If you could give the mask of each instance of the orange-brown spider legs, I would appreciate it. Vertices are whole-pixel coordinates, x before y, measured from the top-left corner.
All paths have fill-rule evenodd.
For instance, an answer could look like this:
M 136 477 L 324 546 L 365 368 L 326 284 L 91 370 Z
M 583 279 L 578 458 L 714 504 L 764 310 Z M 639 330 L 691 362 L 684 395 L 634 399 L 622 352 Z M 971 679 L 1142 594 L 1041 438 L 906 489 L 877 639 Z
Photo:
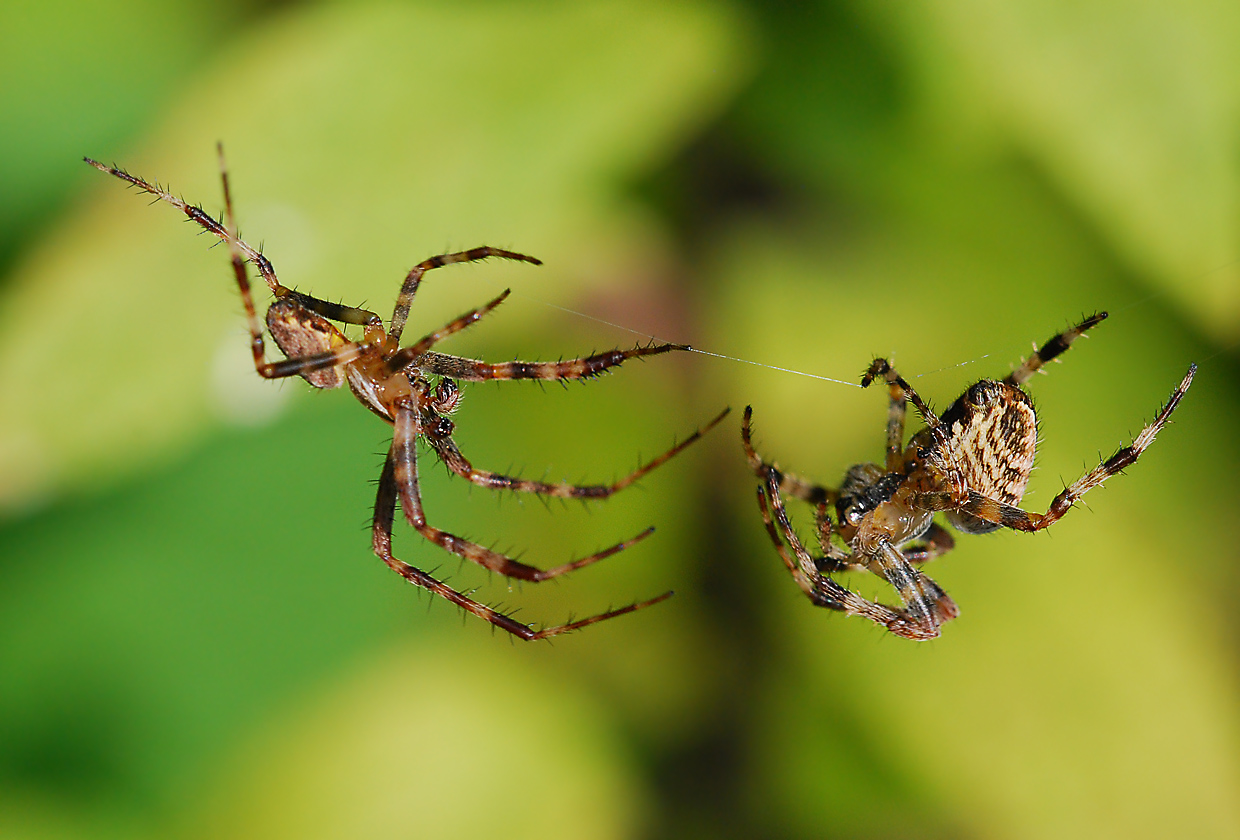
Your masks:
M 232 206 L 231 193 L 222 144 L 218 144 L 217 148 L 222 186 L 225 202 L 225 227 L 222 237 L 228 246 L 235 278 L 243 303 L 251 339 L 250 344 L 254 365 L 259 374 L 265 378 L 279 378 L 265 361 L 265 351 L 262 327 L 254 304 L 243 253 L 238 243 L 237 230 Z M 203 219 L 190 216 L 209 231 L 218 234 L 210 224 L 204 224 Z M 217 224 L 214 219 L 206 216 L 207 221 Z M 282 287 L 277 281 L 273 291 Z M 317 369 L 307 365 L 307 372 Z M 286 375 L 296 375 L 297 371 Z M 271 276 L 274 281 L 274 269 Z
M 551 483 L 518 478 L 474 468 L 457 447 L 451 437 L 450 426 L 444 427 L 445 418 L 428 411 L 423 420 L 426 437 L 435 452 L 448 469 L 474 484 L 492 489 L 504 489 L 561 498 L 604 499 L 629 486 L 691 445 L 724 419 L 731 410 L 727 409 L 682 441 L 628 475 L 608 485 L 577 485 L 566 483 Z M 436 433 L 436 425 L 448 429 L 447 433 Z
M 1070 348 L 1073 342 L 1087 331 L 1108 317 L 1108 313 L 1104 311 L 1090 316 L 1074 327 L 1053 337 L 1026 359 L 1002 381 L 1008 384 L 1019 386 L 1025 382 L 1041 369 L 1044 364 L 1052 360 Z
M 652 527 L 633 538 L 591 555 L 545 570 L 526 565 L 487 548 L 429 525 L 423 510 L 419 486 L 415 444 L 417 437 L 423 433 L 416 408 L 411 405 L 398 405 L 394 424 L 394 437 L 392 447 L 396 482 L 402 507 L 407 520 L 423 537 L 448 551 L 505 576 L 535 582 L 551 579 L 606 558 L 644 539 L 654 531 Z
M 385 363 L 384 368 L 388 375 L 394 374 L 415 362 L 441 340 L 474 324 L 501 304 L 510 295 L 510 290 L 506 290 L 483 306 L 473 309 L 439 329 L 427 335 L 413 345 L 395 352 Z M 389 336 L 389 342 L 394 343 L 397 337 Z
M 456 263 L 479 261 L 492 257 L 527 262 L 536 265 L 542 265 L 541 261 L 531 256 L 490 247 L 482 246 L 465 251 L 435 256 L 426 259 L 410 270 L 403 282 L 396 302 L 390 327 L 389 334 L 394 343 L 398 343 L 406 323 L 412 302 L 425 272 L 437 268 Z
M 916 391 L 895 370 L 886 359 L 879 358 L 874 360 L 861 379 L 861 387 L 868 388 L 876 378 L 883 377 L 889 387 L 889 405 L 887 427 L 886 468 L 890 473 L 904 469 L 904 445 L 903 441 L 906 419 L 906 404 L 911 401 L 930 428 L 938 425 L 938 418 Z
M 463 595 L 427 574 L 394 557 L 391 550 L 391 535 L 396 501 L 398 497 L 407 520 L 422 536 L 449 552 L 509 577 L 536 582 L 553 578 L 606 558 L 642 540 L 653 532 L 653 528 L 610 548 L 548 570 L 541 570 L 519 562 L 472 542 L 443 531 L 428 524 L 421 503 L 416 458 L 416 438 L 423 433 L 413 404 L 400 404 L 396 412 L 394 439 L 381 476 L 373 520 L 373 548 L 388 566 L 408 580 L 525 640 L 541 639 L 571 631 L 652 605 L 670 597 L 671 592 L 580 620 L 539 630 L 535 630 Z
M 670 597 L 672 593 L 668 592 L 649 600 L 628 605 L 580 620 L 536 630 L 486 605 L 472 599 L 417 568 L 394 557 L 391 545 L 391 537 L 398 491 L 394 456 L 390 452 L 380 479 L 373 519 L 373 548 L 375 553 L 394 571 L 410 582 L 444 599 L 525 641 L 544 639 L 574 631 L 598 622 L 651 606 Z
M 1118 451 L 1057 495 L 1044 514 L 1031 513 L 971 490 L 963 505 L 956 505 L 951 493 L 943 492 L 920 494 L 914 498 L 914 504 L 920 507 L 937 510 L 960 509 L 982 520 L 1017 530 L 1031 532 L 1045 529 L 1062 518 L 1085 493 L 1102 484 L 1107 479 L 1135 463 L 1165 425 L 1192 383 L 1196 370 L 1194 363 L 1152 422 L 1145 426 L 1129 445 Z
M 903 637 L 915 640 L 925 640 L 939 636 L 938 624 L 932 620 L 919 620 L 906 612 L 867 600 L 847 589 L 818 570 L 816 561 L 806 550 L 791 526 L 779 492 L 778 470 L 770 469 L 757 493 L 757 501 L 767 532 L 779 555 L 801 589 L 815 605 L 866 618 Z
M 955 618 L 960 614 L 958 607 L 939 585 L 923 573 L 912 567 L 899 549 L 887 542 L 882 542 L 876 550 L 866 556 L 872 561 L 869 567 L 896 589 L 906 606 L 904 611 L 918 626 L 925 639 L 939 635 L 938 625 Z
M 773 464 L 763 460 L 752 445 L 751 409 L 747 407 L 742 422 L 742 442 L 751 468 L 763 481 L 757 497 L 766 527 L 784 562 L 802 590 L 817 605 L 868 618 L 896 634 L 913 639 L 929 639 L 939 635 L 938 625 L 958 616 L 959 610 L 942 588 L 922 572 L 909 566 L 951 549 L 951 536 L 935 525 L 929 532 L 926 547 L 914 547 L 908 554 L 887 543 L 877 546 L 872 553 L 864 556 L 847 551 L 831 542 L 835 526 L 830 519 L 830 507 L 839 497 L 838 491 L 786 476 Z M 827 575 L 834 572 L 863 569 L 877 574 L 894 587 L 908 606 L 899 610 L 869 601 L 845 588 Z M 793 529 L 782 500 L 785 491 L 814 505 L 817 536 L 823 555 L 815 558 L 807 552 Z
M 103 172 L 110 174 L 178 209 L 206 231 L 226 242 L 234 240 L 233 244 L 258 268 L 260 274 L 274 293 L 280 295 L 289 291 L 280 284 L 270 263 L 259 251 L 235 236 L 220 222 L 205 212 L 201 207 L 189 204 L 155 183 L 150 183 L 121 169 L 102 164 L 86 156 L 83 160 Z M 227 177 L 224 181 L 226 200 L 228 193 Z M 222 169 L 222 152 L 221 148 L 221 165 Z
M 651 344 L 627 350 L 614 350 L 577 359 L 549 362 L 514 361 L 495 364 L 430 352 L 424 355 L 417 365 L 418 369 L 425 373 L 463 381 L 519 380 L 576 380 L 589 379 L 621 364 L 628 359 L 661 354 L 676 350 L 689 350 L 688 345 L 668 344 Z
M 815 560 L 820 572 L 827 573 L 850 570 L 875 571 L 904 596 L 907 591 L 910 597 L 932 602 L 935 621 L 940 624 L 958 617 L 959 609 L 942 588 L 932 579 L 918 569 L 910 569 L 906 572 L 891 573 L 885 568 L 872 568 L 857 561 L 857 557 L 831 542 L 833 527 L 826 505 L 819 505 L 815 515 L 819 544 L 824 556 Z M 904 564 L 921 564 L 954 548 L 954 540 L 948 531 L 933 522 L 918 543 L 899 549 Z
M 864 567 L 852 563 L 853 558 L 850 554 L 832 542 L 831 538 L 834 531 L 834 527 L 829 514 L 830 506 L 824 502 L 816 506 L 815 513 L 816 534 L 823 557 L 818 563 L 819 570 L 824 572 L 835 571 L 851 568 L 859 569 Z M 781 482 L 780 488 L 781 492 L 787 492 L 784 488 L 785 482 Z M 761 477 L 767 478 L 764 472 Z
M 901 550 L 906 561 L 912 564 L 919 564 L 927 562 L 952 550 L 955 546 L 955 541 L 951 533 L 937 523 L 932 523 L 930 527 L 915 544 L 903 546 Z
M 303 308 L 311 310 L 326 318 L 348 324 L 366 326 L 368 337 L 373 337 L 376 332 L 381 333 L 381 321 L 377 314 L 368 310 L 322 300 L 287 288 L 278 282 L 272 265 L 261 253 L 241 240 L 234 216 L 229 179 L 221 142 L 217 147 L 222 186 L 225 202 L 225 226 L 223 238 L 228 244 L 239 286 L 247 312 L 252 332 L 257 323 L 248 280 L 238 266 L 243 256 L 258 267 L 260 273 L 278 299 L 293 300 Z M 219 223 L 198 208 L 192 208 L 198 211 L 190 216 L 208 231 L 220 236 L 218 231 Z M 159 198 L 167 200 L 162 192 Z
M 780 491 L 813 505 L 834 504 L 838 498 L 838 491 L 809 481 L 794 474 L 779 471 L 780 481 Z M 743 445 L 750 468 L 760 478 L 766 479 L 769 471 L 778 469 L 776 463 L 765 461 L 756 451 L 752 444 L 752 406 L 747 406 L 743 414 L 741 432 Z
M 321 348 L 323 352 L 300 354 L 286 360 L 274 363 L 266 363 L 262 327 L 252 297 L 252 291 L 245 263 L 253 263 L 268 286 L 278 298 L 294 300 L 302 306 L 325 317 L 351 324 L 366 325 L 372 330 L 381 324 L 377 315 L 367 310 L 332 303 L 292 291 L 280 283 L 270 262 L 257 250 L 239 238 L 235 225 L 229 181 L 221 145 L 218 150 L 227 224 L 221 223 L 199 207 L 188 203 L 159 186 L 117 168 L 104 165 L 89 158 L 83 158 L 87 163 L 182 211 L 189 219 L 228 245 L 235 278 L 245 309 L 252 353 L 256 369 L 263 378 L 280 378 L 311 373 L 355 360 L 361 353 L 356 347 Z
M 319 387 L 338 378 L 327 373 L 316 376 L 316 372 L 355 360 L 362 354 L 362 348 L 350 341 L 332 348 L 326 337 L 337 332 L 329 325 L 322 331 L 306 329 L 301 321 L 314 316 L 305 315 L 284 334 L 298 339 L 313 338 L 313 342 L 298 341 L 296 349 L 287 359 L 273 363 L 266 362 L 262 327 L 253 302 L 244 253 L 237 232 L 222 144 L 218 148 L 221 179 L 225 202 L 225 226 L 223 238 L 228 245 L 235 277 L 243 302 L 251 338 L 250 343 L 255 368 L 261 377 L 272 379 L 300 375 Z M 268 324 L 278 341 L 280 325 L 272 318 L 280 319 L 282 312 L 279 301 L 268 310 Z M 279 294 L 293 294 L 276 282 L 272 290 Z M 267 264 L 270 274 L 269 282 L 275 282 L 274 270 Z M 203 224 L 208 230 L 215 232 L 209 224 Z M 210 223 L 215 221 L 202 214 Z

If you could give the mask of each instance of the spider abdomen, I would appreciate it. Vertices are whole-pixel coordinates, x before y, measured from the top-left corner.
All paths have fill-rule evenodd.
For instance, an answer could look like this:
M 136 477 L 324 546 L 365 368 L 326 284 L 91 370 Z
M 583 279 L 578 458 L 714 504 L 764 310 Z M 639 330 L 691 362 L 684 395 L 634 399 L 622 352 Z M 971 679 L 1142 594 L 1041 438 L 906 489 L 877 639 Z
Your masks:
M 269 307 L 266 319 L 268 328 L 279 349 L 290 359 L 309 357 L 326 353 L 337 349 L 348 342 L 342 333 L 325 318 L 292 300 L 280 298 Z M 322 389 L 339 388 L 343 381 L 338 367 L 324 367 L 304 371 L 299 374 L 312 386 Z
M 991 380 L 982 380 L 969 387 L 940 418 L 946 436 L 939 445 L 943 457 L 960 470 L 969 488 L 989 498 L 1011 505 L 1017 505 L 1023 497 L 1034 462 L 1037 434 L 1036 417 L 1031 398 L 1017 386 Z M 961 511 L 947 511 L 947 518 L 954 527 L 966 533 L 985 533 L 998 529 L 998 525 Z

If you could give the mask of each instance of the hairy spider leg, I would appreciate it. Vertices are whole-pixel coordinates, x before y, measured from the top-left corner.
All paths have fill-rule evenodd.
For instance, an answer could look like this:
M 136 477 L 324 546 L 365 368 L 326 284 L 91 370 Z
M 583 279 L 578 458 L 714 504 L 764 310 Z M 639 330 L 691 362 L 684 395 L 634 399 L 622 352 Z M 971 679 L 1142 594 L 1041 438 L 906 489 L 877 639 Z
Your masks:
M 815 522 L 817 539 L 824 556 L 819 566 L 820 571 L 841 571 L 847 569 L 863 569 L 862 565 L 851 562 L 853 558 L 851 554 L 834 544 L 831 540 L 834 530 L 834 525 L 829 516 L 829 507 L 827 503 L 819 503 L 815 509 Z M 783 483 L 780 488 L 783 493 Z M 765 472 L 761 477 L 766 478 Z
M 516 360 L 507 362 L 492 363 L 431 352 L 425 354 L 416 367 L 425 373 L 463 381 L 528 380 L 583 380 L 593 378 L 629 359 L 661 354 L 676 350 L 689 350 L 688 345 L 672 344 L 651 344 L 624 350 L 619 349 L 580 358 L 553 362 Z
M 779 472 L 772 468 L 766 474 L 764 484 L 757 492 L 758 505 L 768 534 L 781 558 L 799 586 L 814 605 L 866 618 L 903 637 L 918 640 L 933 638 L 939 635 L 938 625 L 931 621 L 919 621 L 907 613 L 866 599 L 844 587 L 818 570 L 815 560 L 804 547 L 791 525 L 779 491 Z M 789 546 L 796 560 L 788 551 Z
M 876 358 L 864 374 L 860 383 L 862 388 L 868 387 L 881 375 L 889 388 L 889 405 L 887 426 L 886 467 L 887 472 L 903 472 L 905 466 L 903 441 L 906 419 L 906 404 L 911 401 L 929 428 L 936 428 L 939 424 L 939 419 L 911 385 L 899 375 L 886 359 Z
M 774 481 L 777 492 L 792 488 L 790 494 L 816 505 L 816 528 L 819 543 L 824 555 L 815 567 L 824 572 L 862 569 L 876 573 L 895 588 L 910 607 L 910 612 L 901 613 L 904 622 L 920 623 L 922 627 L 913 638 L 931 638 L 938 635 L 937 629 L 929 636 L 929 626 L 957 617 L 959 611 L 953 601 L 937 583 L 919 570 L 911 568 L 909 564 L 923 561 L 946 551 L 954 544 L 949 534 L 939 527 L 938 535 L 927 542 L 934 547 L 925 552 L 915 546 L 907 557 L 900 549 L 889 546 L 890 552 L 872 562 L 858 562 L 858 558 L 832 544 L 830 538 L 834 527 L 830 521 L 827 505 L 838 499 L 838 491 L 810 483 L 797 477 L 789 481 L 774 464 L 764 461 L 752 447 L 752 408 L 747 407 L 742 420 L 742 442 L 751 467 L 756 474 L 767 482 Z M 913 609 L 921 613 L 920 618 L 913 616 Z M 776 509 L 783 509 L 782 500 Z M 791 524 L 784 531 L 791 532 Z M 880 623 L 884 621 L 867 616 Z
M 482 246 L 464 251 L 433 256 L 423 261 L 410 270 L 403 282 L 396 302 L 389 331 L 392 346 L 398 345 L 406 323 L 412 302 L 425 272 L 437 268 L 456 263 L 480 261 L 492 257 L 528 262 L 534 265 L 542 265 L 541 261 L 531 256 L 487 246 Z
M 889 542 L 879 543 L 879 550 L 867 558 L 872 561 L 868 567 L 896 589 L 906 607 L 905 611 L 912 620 L 924 626 L 928 634 L 933 627 L 933 635 L 938 635 L 937 625 L 956 618 L 959 614 L 959 608 L 940 586 L 920 570 L 913 568 L 901 550 Z
M 1072 328 L 1053 337 L 1026 359 L 1003 380 L 1007 384 L 1019 386 L 1028 380 L 1046 364 L 1069 349 L 1074 341 L 1087 331 L 1107 318 L 1109 313 L 1102 311 L 1087 318 Z
M 241 240 L 231 236 L 225 226 L 208 214 L 200 207 L 189 204 L 182 199 L 170 193 L 156 183 L 152 184 L 119 168 L 103 164 L 88 157 L 83 157 L 84 161 L 103 172 L 110 174 L 124 181 L 159 200 L 169 204 L 180 210 L 191 220 L 208 232 L 225 242 L 236 239 L 235 245 L 259 268 L 260 273 L 273 292 L 279 294 L 286 290 L 279 282 L 271 265 L 261 253 Z M 226 200 L 228 194 L 227 181 L 225 176 L 225 190 Z
M 857 562 L 855 555 L 848 553 L 831 542 L 830 538 L 834 528 L 825 505 L 820 505 L 815 516 L 819 544 L 825 556 L 816 559 L 819 571 L 826 573 L 845 571 L 871 570 L 865 564 Z M 954 548 L 954 541 L 950 533 L 936 523 L 932 523 L 926 534 L 914 544 L 900 547 L 900 551 L 906 564 L 921 564 Z M 959 609 L 943 589 L 932 579 L 919 569 L 912 569 L 918 577 L 918 585 L 934 603 L 934 615 L 940 623 L 959 617 Z M 898 589 L 900 577 L 888 574 L 880 568 L 877 573 L 886 581 Z
M 451 602 L 464 610 L 525 641 L 544 639 L 574 631 L 595 623 L 654 605 L 670 597 L 672 593 L 668 592 L 649 600 L 635 603 L 576 621 L 536 630 L 490 607 L 470 598 L 419 569 L 396 558 L 392 551 L 392 531 L 398 491 L 395 454 L 393 450 L 388 456 L 380 478 L 372 524 L 372 540 L 373 550 L 387 566 L 411 583 Z
M 783 508 L 777 485 L 772 493 L 768 487 L 772 477 L 769 473 L 764 479 L 767 483 L 759 487 L 756 495 L 758 504 L 767 532 L 778 553 L 801 590 L 815 605 L 839 611 L 849 612 L 847 590 L 833 580 L 822 574 L 818 568 L 819 563 L 804 548 L 792 529 L 785 511 L 779 522 L 779 528 L 789 535 L 788 540 L 796 559 L 790 554 L 771 514 L 771 507 L 775 507 L 777 517 Z M 773 501 L 768 505 L 768 495 Z
M 225 205 L 225 223 L 223 240 L 227 243 L 235 277 L 245 310 L 251 338 L 251 350 L 256 371 L 264 378 L 273 379 L 306 374 L 355 360 L 363 354 L 365 348 L 351 341 L 330 351 L 290 358 L 272 363 L 266 361 L 262 326 L 253 301 L 244 252 L 238 237 L 231 195 L 230 184 L 222 144 L 217 147 Z M 292 292 L 280 286 L 287 296 Z M 295 298 L 305 298 L 302 294 Z
M 545 362 L 514 361 L 499 363 L 489 363 L 450 355 L 429 352 L 433 346 L 447 337 L 472 325 L 501 304 L 511 294 L 508 289 L 482 307 L 473 309 L 439 329 L 428 334 L 415 343 L 394 353 L 385 363 L 385 371 L 390 374 L 416 363 L 417 369 L 423 373 L 463 381 L 519 380 L 524 379 L 553 380 L 588 379 L 599 375 L 631 358 L 657 355 L 675 350 L 689 350 L 689 346 L 678 344 L 651 344 L 627 350 L 613 350 L 576 359 Z
M 245 261 L 254 263 L 276 297 L 289 298 L 326 317 L 346 323 L 373 325 L 380 323 L 377 314 L 324 301 L 291 290 L 279 283 L 271 263 L 259 252 L 236 236 L 229 184 L 221 147 L 219 152 L 228 226 L 223 224 L 197 206 L 191 205 L 164 189 L 118 168 L 107 166 L 89 158 L 83 158 L 87 163 L 128 183 L 183 212 L 189 218 L 205 230 L 228 244 L 235 277 L 245 310 L 251 337 L 251 348 L 256 370 L 263 378 L 281 378 L 308 373 L 351 361 L 359 357 L 363 351 L 360 346 L 350 343 L 332 351 L 270 363 L 266 362 L 262 330 L 253 301 Z
M 103 164 L 85 156 L 83 160 L 101 171 L 112 175 L 180 210 L 191 220 L 208 232 L 225 242 L 231 241 L 256 268 L 273 293 L 278 297 L 290 297 L 306 308 L 331 319 L 350 324 L 381 328 L 381 321 L 375 312 L 322 300 L 291 290 L 280 283 L 270 262 L 263 254 L 236 235 L 231 235 L 225 226 L 198 206 L 189 204 L 158 185 L 148 182 L 121 169 Z M 226 172 L 224 182 L 226 202 L 229 198 Z M 222 147 L 221 149 L 221 167 L 223 172 Z
M 1129 445 L 1122 448 L 1054 497 L 1045 514 L 1031 513 L 971 490 L 962 504 L 949 492 L 936 492 L 920 494 L 914 497 L 914 504 L 934 510 L 960 509 L 986 521 L 1016 530 L 1030 532 L 1042 530 L 1055 523 L 1086 493 L 1134 463 L 1154 440 L 1156 435 L 1165 425 L 1192 383 L 1197 367 L 1194 363 L 1153 421 L 1145 426 Z
M 568 499 L 604 499 L 629 486 L 691 445 L 724 419 L 731 410 L 727 408 L 705 426 L 697 430 L 687 438 L 626 476 L 608 485 L 578 485 L 567 483 L 551 483 L 513 477 L 474 468 L 457 447 L 449 432 L 441 435 L 434 432 L 436 425 L 446 421 L 441 416 L 429 411 L 424 414 L 422 421 L 424 432 L 431 446 L 448 469 L 476 485 L 493 489 L 503 489 Z
M 408 523 L 425 538 L 447 551 L 507 577 L 534 582 L 539 582 L 557 577 L 610 556 L 648 537 L 655 529 L 649 528 L 631 539 L 594 554 L 545 570 L 527 565 L 480 545 L 429 525 L 422 506 L 416 458 L 416 439 L 427 432 L 422 426 L 417 407 L 412 400 L 406 398 L 398 403 L 394 423 L 394 437 L 391 450 L 400 502 Z
M 797 475 L 781 471 L 774 462 L 767 462 L 758 454 L 752 444 L 752 406 L 747 406 L 743 413 L 741 433 L 743 445 L 750 468 L 760 478 L 766 478 L 770 471 L 775 470 L 780 477 L 780 491 L 813 505 L 833 504 L 840 498 L 837 490 L 812 482 Z
M 932 522 L 929 529 L 913 544 L 904 546 L 901 549 L 906 561 L 912 564 L 922 564 L 940 556 L 955 548 L 955 540 L 951 533 L 936 522 Z
M 501 294 L 483 306 L 475 308 L 424 337 L 415 344 L 394 353 L 385 361 L 384 370 L 387 375 L 393 374 L 407 367 L 425 354 L 435 344 L 453 334 L 471 326 L 497 307 L 509 296 L 511 290 L 505 289 Z

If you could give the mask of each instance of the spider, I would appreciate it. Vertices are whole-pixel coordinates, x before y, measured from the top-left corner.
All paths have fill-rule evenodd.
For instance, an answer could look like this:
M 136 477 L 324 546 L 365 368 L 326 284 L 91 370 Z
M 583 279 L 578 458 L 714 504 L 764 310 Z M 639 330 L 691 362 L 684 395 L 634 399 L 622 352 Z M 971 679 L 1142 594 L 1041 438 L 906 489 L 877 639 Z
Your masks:
M 228 245 L 235 279 L 246 311 L 254 366 L 259 375 L 270 380 L 299 375 L 317 389 L 333 389 L 345 384 L 363 405 L 394 428 L 394 436 L 379 479 L 372 521 L 372 548 L 387 566 L 407 580 L 522 640 L 546 639 L 654 605 L 672 596 L 672 592 L 563 624 L 536 629 L 474 599 L 392 555 L 392 530 L 397 499 L 407 521 L 420 535 L 442 549 L 509 578 L 537 582 L 553 579 L 608 557 L 649 537 L 653 527 L 606 549 L 548 569 L 536 568 L 431 525 L 424 511 L 419 485 L 416 443 L 421 438 L 450 471 L 479 486 L 562 498 L 603 499 L 630 485 L 689 446 L 724 418 L 726 411 L 670 449 L 612 484 L 583 486 L 522 479 L 475 468 L 454 443 L 452 415 L 462 402 L 461 382 L 528 379 L 560 381 L 590 379 L 630 359 L 689 349 L 686 345 L 656 343 L 555 362 L 513 361 L 493 364 L 431 351 L 441 340 L 474 324 L 506 300 L 509 290 L 405 347 L 399 346 L 410 308 L 424 274 L 439 267 L 494 257 L 540 265 L 535 257 L 486 246 L 428 258 L 411 269 L 402 283 L 388 329 L 376 313 L 319 299 L 281 285 L 270 262 L 236 233 L 227 171 L 221 146 L 219 155 L 226 225 L 158 185 L 85 157 L 87 163 L 180 210 L 193 222 Z M 286 359 L 267 362 L 263 332 L 252 297 L 246 262 L 255 266 L 275 297 L 266 314 L 266 327 Z M 362 328 L 361 340 L 350 340 L 332 321 Z
M 744 410 L 741 439 L 751 468 L 761 480 L 756 499 L 769 537 L 800 588 L 815 605 L 870 619 L 898 636 L 919 641 L 939 636 L 941 624 L 956 617 L 960 610 L 942 588 L 921 571 L 921 565 L 955 547 L 952 535 L 932 519 L 939 510 L 958 532 L 981 535 L 1002 528 L 1031 532 L 1043 530 L 1056 522 L 1087 492 L 1134 463 L 1165 425 L 1192 382 L 1197 367 L 1193 364 L 1155 418 L 1127 445 L 1055 496 L 1045 514 L 1031 513 L 1018 508 L 1033 466 L 1037 437 L 1037 421 L 1032 401 L 1021 386 L 1047 362 L 1068 350 L 1075 340 L 1108 317 L 1101 311 L 1046 342 L 1002 381 L 983 379 L 972 385 L 941 415 L 936 415 L 886 359 L 875 359 L 861 379 L 862 388 L 882 379 L 890 394 L 885 466 L 867 462 L 850 467 L 837 490 L 785 473 L 759 455 L 752 445 L 751 406 Z M 832 573 L 859 569 L 872 571 L 894 587 L 905 605 L 898 609 L 867 600 L 832 579 Z M 793 529 L 782 498 L 785 492 L 815 507 L 817 537 L 822 556 L 811 556 Z M 927 425 L 903 445 L 906 404 L 911 402 Z

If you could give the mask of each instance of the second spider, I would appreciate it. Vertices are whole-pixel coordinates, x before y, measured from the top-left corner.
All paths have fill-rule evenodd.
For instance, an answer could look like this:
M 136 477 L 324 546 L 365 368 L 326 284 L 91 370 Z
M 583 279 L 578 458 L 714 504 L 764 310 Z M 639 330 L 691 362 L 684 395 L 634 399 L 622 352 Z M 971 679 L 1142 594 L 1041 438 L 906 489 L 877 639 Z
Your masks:
M 418 473 L 417 442 L 423 439 L 450 471 L 479 486 L 564 498 L 603 499 L 630 485 L 690 445 L 725 416 L 726 410 L 704 428 L 611 485 L 579 485 L 528 480 L 475 468 L 454 443 L 452 416 L 463 398 L 458 383 L 497 380 L 581 380 L 594 377 L 630 359 L 687 349 L 684 345 L 654 344 L 555 362 L 485 362 L 436 352 L 432 349 L 445 338 L 472 325 L 505 301 L 508 291 L 403 348 L 400 343 L 414 296 L 425 273 L 439 267 L 495 257 L 538 265 L 541 261 L 523 254 L 487 247 L 430 257 L 410 270 L 402 283 L 388 328 L 373 311 L 332 303 L 281 285 L 269 260 L 237 235 L 227 174 L 220 151 L 220 164 L 225 200 L 225 224 L 153 183 L 86 157 L 88 163 L 177 208 L 193 222 L 228 245 L 235 279 L 247 316 L 253 362 L 258 374 L 269 379 L 300 376 L 317 389 L 331 389 L 346 384 L 360 403 L 394 428 L 394 436 L 379 481 L 372 521 L 372 549 L 395 573 L 523 640 L 545 639 L 643 608 L 667 599 L 669 593 L 564 624 L 536 629 L 474 599 L 392 554 L 392 532 L 397 500 L 406 520 L 419 534 L 442 549 L 509 578 L 533 582 L 549 580 L 604 559 L 646 538 L 653 528 L 606 549 L 548 569 L 537 568 L 431 525 L 424 511 Z M 266 361 L 264 333 L 252 296 L 246 263 L 253 265 L 276 299 L 266 313 L 266 328 L 287 359 Z M 361 328 L 361 338 L 352 340 L 332 322 Z
M 955 546 L 951 534 L 932 519 L 939 511 L 958 532 L 979 534 L 1005 528 L 1033 533 L 1053 525 L 1087 492 L 1135 462 L 1167 422 L 1191 384 L 1196 368 L 1193 364 L 1155 418 L 1131 442 L 1058 494 L 1045 513 L 1029 513 L 1018 507 L 1033 467 L 1038 428 L 1032 402 L 1021 386 L 1046 363 L 1066 351 L 1076 339 L 1108 317 L 1103 311 L 1050 339 L 1003 380 L 982 380 L 969 387 L 942 415 L 936 415 L 886 359 L 875 359 L 860 381 L 864 388 L 881 379 L 889 392 L 885 466 L 867 462 L 848 468 L 839 489 L 821 486 L 787 473 L 762 458 L 752 446 L 751 408 L 745 409 L 741 439 L 751 467 L 761 480 L 757 501 L 770 539 L 801 589 L 815 605 L 867 618 L 899 636 L 920 641 L 938 636 L 941 624 L 958 616 L 958 606 L 920 567 Z M 904 606 L 891 607 L 865 599 L 830 576 L 850 569 L 874 572 L 896 589 Z M 810 555 L 793 529 L 782 498 L 786 493 L 815 507 L 819 556 Z M 910 401 L 927 425 L 904 444 L 906 406 Z

